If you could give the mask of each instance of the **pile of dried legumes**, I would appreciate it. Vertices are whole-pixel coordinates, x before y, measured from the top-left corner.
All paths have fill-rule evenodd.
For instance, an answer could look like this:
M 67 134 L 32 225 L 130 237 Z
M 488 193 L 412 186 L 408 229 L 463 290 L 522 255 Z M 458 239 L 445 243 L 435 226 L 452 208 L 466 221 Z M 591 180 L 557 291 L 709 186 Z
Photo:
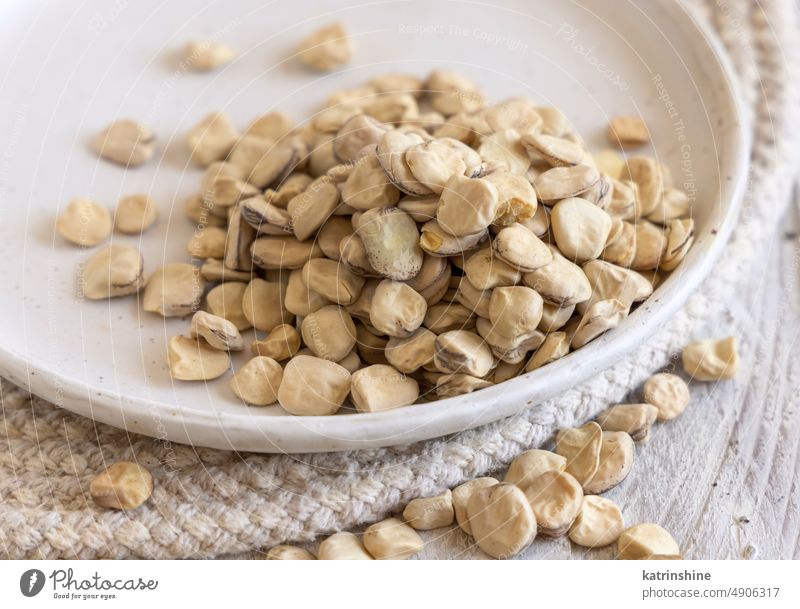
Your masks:
M 687 195 L 672 184 L 668 170 L 652 157 L 622 155 L 609 149 L 593 155 L 562 112 L 521 97 L 490 104 L 474 82 L 450 71 L 436 70 L 423 79 L 402 73 L 375 77 L 361 87 L 332 94 L 321 111 L 299 126 L 279 111 L 255 119 L 242 133 L 223 112 L 208 116 L 187 135 L 187 154 L 204 172 L 197 193 L 188 200 L 185 211 L 197 228 L 187 247 L 189 258 L 153 270 L 146 281 L 142 253 L 126 245 L 112 244 L 95 253 L 81 274 L 87 298 L 109 298 L 143 291 L 143 307 L 154 315 L 192 317 L 185 333 L 164 345 L 173 379 L 204 382 L 225 375 L 231 368 L 230 351 L 249 350 L 253 357 L 230 378 L 231 391 L 248 405 L 280 404 L 289 414 L 332 415 L 348 400 L 360 412 L 374 412 L 479 390 L 555 361 L 617 326 L 683 258 L 694 240 Z M 62 236 L 82 245 L 100 245 L 115 227 L 123 233 L 143 232 L 157 220 L 156 206 L 147 195 L 132 195 L 121 200 L 114 219 L 105 207 L 83 198 L 73 201 L 58 221 Z M 151 159 L 158 143 L 149 128 L 126 119 L 113 124 L 95 139 L 100 156 L 128 166 Z M 302 45 L 300 58 L 315 69 L 331 69 L 349 58 L 353 48 L 341 25 L 321 30 Z M 633 148 L 649 142 L 648 130 L 640 119 L 620 116 L 609 125 L 609 137 L 617 148 Z M 187 65 L 205 71 L 231 60 L 234 51 L 221 45 L 196 43 L 188 47 Z

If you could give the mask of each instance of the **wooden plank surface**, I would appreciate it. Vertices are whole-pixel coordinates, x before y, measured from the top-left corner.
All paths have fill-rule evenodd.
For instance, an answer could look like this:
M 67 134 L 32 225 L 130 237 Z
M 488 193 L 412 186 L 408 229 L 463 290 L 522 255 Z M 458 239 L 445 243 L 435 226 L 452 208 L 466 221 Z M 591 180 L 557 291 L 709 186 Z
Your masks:
M 795 204 L 768 252 L 760 252 L 746 291 L 726 306 L 717 323 L 698 329 L 695 338 L 735 335 L 740 338 L 741 366 L 736 380 L 717 383 L 691 383 L 692 401 L 682 417 L 655 427 L 650 442 L 638 447 L 634 471 L 621 485 L 605 495 L 619 503 L 627 524 L 658 522 L 673 534 L 688 559 L 758 558 L 800 559 L 800 246 L 798 208 Z M 437 530 L 424 534 L 427 543 L 423 558 L 478 558 L 485 557 L 460 530 Z M 612 548 L 587 551 L 564 540 L 539 539 L 519 558 L 536 559 L 611 558 Z

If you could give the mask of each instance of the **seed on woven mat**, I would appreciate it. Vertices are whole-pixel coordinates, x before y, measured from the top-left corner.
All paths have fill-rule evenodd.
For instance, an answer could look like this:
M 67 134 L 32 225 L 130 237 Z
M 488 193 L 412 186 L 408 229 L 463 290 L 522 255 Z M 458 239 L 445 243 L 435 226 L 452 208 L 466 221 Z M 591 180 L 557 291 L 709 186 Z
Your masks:
M 415 499 L 410 502 L 403 511 L 403 517 L 410 526 L 417 530 L 428 530 L 451 525 L 455 519 L 452 497 L 452 493 L 449 489 L 435 496 Z
M 145 284 L 142 255 L 137 249 L 123 245 L 113 244 L 105 247 L 95 253 L 87 262 L 83 270 L 81 286 L 82 292 L 85 297 L 91 299 L 102 299 L 122 296 L 139 292 Z
M 720 340 L 712 339 L 694 342 L 687 345 L 682 352 L 682 360 L 684 369 L 693 379 L 701 381 L 714 381 L 734 378 L 738 369 L 739 361 L 736 337 L 728 337 Z
M 420 552 L 424 546 L 424 542 L 412 527 L 396 518 L 389 518 L 369 526 L 365 531 L 363 538 L 364 547 L 376 560 L 401 560 L 406 559 Z
M 313 553 L 303 548 L 287 545 L 280 545 L 272 548 L 267 552 L 266 557 L 267 560 L 317 560 Z
M 128 462 L 116 462 L 92 480 L 89 491 L 94 502 L 102 507 L 125 510 L 135 509 L 141 505 L 151 496 L 153 489 L 153 478 L 149 471 L 136 463 Z
M 555 452 L 567 460 L 565 471 L 574 477 L 582 486 L 588 483 L 598 470 L 602 441 L 602 430 L 597 423 L 589 422 L 581 427 L 560 430 L 557 434 Z
M 680 556 L 680 548 L 672 536 L 661 526 L 651 523 L 643 523 L 625 529 L 620 535 L 617 541 L 617 558 L 630 560 L 649 559 L 652 555 L 675 556 Z
M 149 160 L 154 155 L 156 146 L 156 135 L 151 129 L 135 121 L 127 119 L 122 119 L 111 124 L 94 139 L 93 148 L 98 155 L 117 164 L 134 167 L 141 165 Z
M 86 198 L 78 198 L 72 200 L 56 221 L 56 229 L 63 238 L 74 244 L 87 247 L 98 245 L 107 239 L 111 233 L 112 227 L 111 215 L 105 207 Z
M 593 495 L 584 497 L 581 509 L 569 532 L 569 537 L 572 542 L 583 547 L 594 548 L 606 546 L 617 541 L 624 528 L 624 522 L 622 514 L 618 506 L 612 501 L 606 498 Z
M 506 483 L 499 483 L 474 490 L 471 494 L 467 506 L 467 513 L 472 535 L 480 548 L 492 557 L 501 559 L 513 557 L 529 546 L 537 535 L 537 522 L 536 517 L 524 492 L 514 485 Z
M 544 473 L 551 471 L 563 471 L 566 466 L 566 458 L 549 451 L 537 449 L 531 449 L 520 454 L 512 461 L 507 471 L 504 482 L 514 484 L 524 490 L 531 483 Z
M 598 415 L 597 421 L 604 431 L 619 431 L 628 433 L 635 442 L 645 442 L 649 437 L 651 427 L 658 415 L 658 409 L 651 404 L 645 403 L 643 404 L 621 404 L 610 407 Z
M 320 543 L 318 551 L 318 560 L 372 560 L 373 558 L 365 549 L 363 544 L 357 536 L 348 532 L 339 532 L 327 538 Z
M 256 356 L 250 360 L 235 373 L 230 382 L 230 387 L 237 396 L 247 404 L 262 406 L 268 405 L 276 402 L 278 390 L 281 384 L 283 373 L 281 366 L 272 358 L 261 356 Z
M 497 479 L 490 477 L 479 477 L 463 483 L 452 490 L 452 500 L 455 517 L 457 523 L 465 533 L 472 536 L 472 531 L 469 522 L 467 511 L 467 507 L 469 499 L 473 492 L 479 489 L 495 485 L 499 483 Z
M 535 515 L 539 534 L 549 537 L 559 537 L 565 535 L 580 511 L 584 496 L 581 486 L 574 477 L 563 471 L 551 470 L 543 473 L 528 484 L 525 490 L 525 495 L 528 500 Z
M 684 380 L 674 374 L 660 373 L 651 377 L 644 385 L 643 396 L 645 401 L 655 406 L 658 410 L 658 420 L 670 420 L 680 415 L 689 404 L 690 394 L 688 386 Z

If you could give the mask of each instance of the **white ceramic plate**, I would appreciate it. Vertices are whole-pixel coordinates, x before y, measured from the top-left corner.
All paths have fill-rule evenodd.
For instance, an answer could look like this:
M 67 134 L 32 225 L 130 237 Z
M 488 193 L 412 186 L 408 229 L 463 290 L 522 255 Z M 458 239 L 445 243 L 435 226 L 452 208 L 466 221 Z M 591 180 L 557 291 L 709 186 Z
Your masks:
M 746 173 L 748 141 L 727 65 L 685 8 L 671 2 L 537 2 L 502 0 L 501 6 L 469 1 L 306 2 L 241 0 L 198 3 L 191 0 L 68 3 L 4 0 L 0 13 L 1 90 L 0 103 L 0 284 L 3 293 L 0 321 L 0 373 L 59 406 L 130 431 L 197 445 L 261 452 L 309 452 L 401 444 L 460 431 L 502 418 L 557 394 L 605 368 L 638 345 L 674 313 L 709 270 L 734 223 Z M 622 113 L 642 114 L 652 129 L 655 153 L 671 167 L 676 181 L 692 191 L 698 240 L 682 267 L 617 329 L 545 369 L 470 395 L 380 413 L 299 418 L 284 415 L 278 407 L 254 408 L 237 403 L 225 379 L 209 383 L 172 383 L 164 360 L 167 337 L 187 331 L 188 321 L 144 315 L 135 297 L 83 303 L 76 296 L 78 265 L 93 252 L 75 249 L 54 234 L 54 219 L 72 197 L 88 195 L 113 207 L 120 195 L 149 191 L 160 204 L 161 223 L 141 238 L 114 236 L 115 241 L 142 247 L 148 272 L 168 261 L 187 259 L 183 249 L 192 229 L 182 212 L 183 199 L 197 190 L 200 172 L 187 164 L 181 136 L 210 110 L 226 110 L 244 127 L 250 119 L 274 108 L 287 109 L 301 121 L 332 91 L 361 83 L 370 75 L 394 70 L 422 74 L 442 66 L 465 72 L 496 99 L 521 94 L 564 109 L 593 146 L 602 148 L 607 117 Z M 152 125 L 161 137 L 160 161 L 128 172 L 95 158 L 86 142 L 113 118 L 130 116 Z M 320 76 L 307 73 L 288 57 L 301 36 L 336 18 L 348 24 L 358 48 L 354 64 L 339 73 Z M 179 66 L 182 44 L 193 39 L 218 38 L 236 46 L 241 56 L 222 72 L 204 75 L 183 72 Z

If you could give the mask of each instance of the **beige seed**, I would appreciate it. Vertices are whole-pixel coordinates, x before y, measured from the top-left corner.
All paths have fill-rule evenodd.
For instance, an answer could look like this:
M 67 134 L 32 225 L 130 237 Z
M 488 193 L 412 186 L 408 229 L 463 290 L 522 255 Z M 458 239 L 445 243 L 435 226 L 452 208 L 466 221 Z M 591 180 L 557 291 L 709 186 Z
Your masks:
M 464 272 L 469 282 L 478 290 L 490 290 L 497 287 L 514 285 L 520 281 L 522 274 L 520 270 L 506 263 L 496 255 L 491 247 L 487 247 L 469 256 L 464 266 Z
M 342 190 L 342 198 L 345 203 L 358 210 L 366 210 L 396 204 L 400 197 L 400 191 L 394 186 L 382 167 L 378 156 L 371 154 L 358 161 L 346 181 Z
M 272 329 L 266 338 L 252 342 L 250 347 L 253 355 L 269 357 L 277 361 L 282 361 L 290 358 L 300 350 L 301 342 L 301 337 L 297 330 L 292 326 L 288 324 L 280 324 Z
M 650 140 L 650 135 L 646 124 L 642 118 L 637 116 L 617 116 L 610 121 L 607 134 L 609 142 L 614 145 L 618 145 L 624 149 L 636 148 L 646 145 Z
M 635 448 L 634 443 L 630 435 L 623 431 L 603 431 L 598 469 L 590 481 L 582 486 L 585 494 L 602 494 L 622 482 L 630 472 L 633 466 L 635 455 Z
M 551 216 L 551 224 L 556 243 L 562 254 L 569 260 L 581 263 L 599 257 L 605 246 L 612 224 L 611 218 L 606 212 L 583 198 L 575 197 L 559 201 L 552 209 Z
M 436 334 L 426 328 L 419 328 L 407 337 L 391 337 L 386 346 L 385 354 L 389 363 L 401 372 L 408 374 L 413 373 L 421 367 L 429 365 L 433 362 Z
M 243 306 L 244 300 L 244 296 L 248 286 L 240 282 L 225 282 L 211 289 L 208 293 L 206 297 L 207 306 L 210 313 L 228 320 L 233 323 L 240 332 L 252 327 L 252 323 L 244 313 Z
M 439 371 L 447 374 L 462 373 L 477 377 L 483 377 L 490 371 L 493 365 L 493 359 L 490 347 L 482 340 L 480 336 L 472 332 L 464 330 L 456 330 L 440 334 L 435 341 L 434 364 Z
M 472 534 L 481 549 L 494 558 L 509 558 L 519 553 L 530 545 L 536 536 L 537 530 L 537 522 L 533 511 L 524 493 L 514 485 L 503 483 L 476 489 L 471 493 L 467 506 L 467 512 Z
M 455 236 L 461 237 L 485 230 L 493 221 L 497 213 L 499 202 L 499 195 L 497 189 L 490 181 L 479 178 L 470 178 L 462 175 L 454 174 L 445 182 L 436 216 L 440 227 Z
M 145 284 L 142 256 L 137 249 L 128 246 L 113 244 L 105 247 L 95 253 L 87 262 L 83 270 L 81 287 L 83 295 L 87 298 L 95 300 L 122 296 L 139 292 Z
M 602 441 L 602 430 L 596 422 L 589 422 L 581 427 L 560 430 L 557 434 L 555 452 L 568 460 L 565 471 L 574 477 L 578 482 L 582 486 L 588 483 L 598 470 Z
M 359 538 L 353 534 L 348 532 L 339 532 L 329 537 L 320 543 L 318 554 L 318 560 L 373 560 L 372 556 L 365 550 L 364 546 Z
M 569 353 L 570 345 L 569 337 L 566 332 L 554 332 L 547 335 L 541 345 L 530 359 L 525 368 L 525 372 L 530 372 L 555 361 L 563 357 Z
M 682 262 L 694 242 L 694 220 L 690 219 L 676 219 L 668 222 L 667 227 L 667 241 L 666 250 L 658 268 L 664 271 L 672 271 Z
M 551 471 L 561 472 L 566 468 L 566 458 L 549 451 L 537 449 L 531 449 L 520 454 L 512 461 L 503 482 L 514 484 L 524 491 L 528 485 L 545 473 Z
M 226 157 L 238 140 L 239 135 L 228 116 L 222 113 L 211 113 L 188 132 L 186 140 L 191 160 L 201 166 L 207 166 L 216 161 L 221 161 Z
M 339 203 L 340 199 L 340 193 L 338 188 L 326 175 L 314 181 L 307 189 L 297 195 L 289 201 L 287 208 L 290 217 L 293 231 L 298 240 L 303 241 L 314 235 L 330 216 Z
M 269 332 L 276 326 L 282 323 L 289 323 L 293 322 L 293 316 L 285 309 L 284 302 L 285 286 L 280 282 L 272 282 L 263 280 L 255 277 L 247 286 L 242 296 L 242 313 L 250 324 L 258 330 Z
M 406 284 L 386 279 L 378 284 L 372 299 L 372 307 L 370 313 L 370 322 L 379 332 L 389 336 L 401 338 L 410 336 L 422 325 L 427 309 L 427 304 L 424 298 Z
M 335 362 L 341 360 L 351 352 L 356 343 L 356 329 L 351 317 L 347 311 L 341 307 L 334 305 L 329 305 L 307 315 L 303 320 L 301 326 L 301 333 L 304 344 L 318 357 Z
M 467 507 L 469 499 L 473 492 L 481 488 L 484 488 L 498 484 L 499 481 L 491 477 L 479 477 L 466 482 L 453 489 L 452 494 L 452 500 L 455 517 L 458 524 L 465 533 L 471 536 L 472 532 L 467 513 Z
M 321 258 L 315 258 L 307 262 L 303 267 L 302 278 L 303 282 L 306 286 L 326 299 L 341 305 L 349 305 L 355 303 L 363 288 L 365 280 L 351 271 L 344 265 L 332 260 Z
M 169 340 L 168 349 L 168 359 L 170 374 L 173 379 L 186 381 L 209 380 L 219 377 L 227 371 L 230 365 L 230 358 L 227 352 L 213 348 L 201 337 L 191 338 L 183 336 L 174 336 Z
M 187 44 L 183 64 L 190 69 L 197 71 L 208 71 L 213 70 L 226 64 L 235 58 L 236 54 L 230 47 L 222 43 L 211 41 L 192 41 Z
M 513 286 L 509 287 L 498 287 L 492 290 L 489 306 L 489 316 L 492 326 L 492 330 L 504 336 L 513 338 L 529 334 L 536 330 L 542 317 L 543 302 L 541 296 L 530 288 L 523 286 Z
M 269 560 L 316 560 L 316 557 L 309 551 L 300 547 L 285 545 L 280 545 L 272 548 L 267 552 L 266 559 Z
M 149 128 L 135 121 L 127 119 L 122 119 L 113 123 L 104 130 L 94 139 L 93 148 L 98 155 L 117 164 L 134 167 L 141 165 L 149 160 L 154 155 L 156 146 L 156 137 L 154 132 Z
M 203 311 L 198 311 L 192 318 L 190 333 L 191 337 L 203 337 L 209 345 L 216 349 L 228 351 L 238 351 L 244 349 L 244 341 L 235 325 L 231 322 L 221 317 L 213 315 Z
M 440 398 L 444 398 L 453 397 L 470 393 L 477 390 L 492 386 L 493 382 L 466 374 L 439 374 L 436 378 L 435 385 L 436 395 Z
M 313 240 L 302 242 L 298 241 L 294 236 L 270 236 L 256 239 L 250 249 L 254 265 L 266 269 L 301 269 L 309 260 L 323 257 L 323 253 L 317 241 Z
M 660 373 L 651 377 L 644 385 L 643 396 L 646 402 L 654 405 L 658 410 L 658 420 L 670 420 L 680 415 L 688 406 L 690 398 L 689 388 L 685 381 L 676 375 L 667 373 Z
M 669 533 L 659 525 L 650 523 L 645 523 L 632 526 L 621 533 L 617 541 L 617 558 L 631 560 L 646 559 L 654 555 L 661 555 L 674 556 L 680 554 L 680 549 L 677 543 Z
M 545 333 L 552 333 L 561 329 L 571 318 L 577 306 L 572 305 L 561 307 L 545 302 L 543 305 L 542 318 L 538 327 L 539 330 Z
M 230 382 L 230 387 L 237 396 L 248 404 L 262 406 L 277 402 L 277 395 L 283 376 L 283 371 L 280 365 L 273 358 L 258 356 L 251 359 L 235 373 Z
M 143 307 L 145 311 L 157 313 L 166 317 L 182 317 L 197 311 L 207 282 L 202 276 L 199 269 L 195 265 L 184 263 L 170 263 L 156 271 L 150 276 L 145 287 L 143 298 Z
M 227 237 L 227 231 L 220 227 L 212 226 L 206 226 L 195 232 L 187 245 L 187 250 L 192 257 L 205 259 L 208 258 L 223 258 L 225 252 L 225 248 Z
M 628 433 L 637 442 L 646 440 L 649 436 L 650 430 L 658 415 L 658 409 L 651 404 L 621 404 L 613 406 L 599 414 L 596 420 L 604 431 L 619 431 Z
M 290 132 L 294 126 L 294 122 L 290 117 L 283 113 L 278 111 L 272 111 L 257 118 L 246 128 L 246 133 L 270 140 L 277 141 Z
M 361 114 L 357 114 L 345 122 L 337 133 L 332 145 L 335 156 L 341 163 L 352 163 L 358 161 L 363 150 L 368 146 L 377 146 L 390 127 L 368 116 Z M 354 169 L 350 165 L 347 169 L 346 177 Z
M 455 237 L 444 230 L 436 220 L 432 220 L 421 226 L 421 236 L 419 242 L 421 249 L 427 253 L 436 256 L 448 256 L 463 255 L 478 247 L 488 236 L 488 231 L 483 231 L 462 237 Z
M 78 198 L 72 200 L 57 220 L 56 229 L 63 238 L 74 244 L 86 247 L 98 245 L 107 239 L 111 233 L 112 221 L 109 211 L 104 207 L 86 198 Z
M 423 324 L 427 328 L 434 334 L 440 334 L 447 331 L 463 329 L 466 330 L 473 330 L 475 325 L 475 316 L 471 310 L 460 304 L 449 302 L 445 302 L 429 306 Z
M 114 220 L 116 230 L 126 234 L 140 234 L 152 226 L 158 218 L 158 211 L 154 201 L 148 195 L 140 194 L 123 197 L 118 204 Z
M 592 294 L 592 289 L 588 279 L 582 269 L 565 258 L 555 248 L 551 248 L 552 261 L 532 272 L 524 274 L 523 279 L 524 284 L 539 293 L 545 301 L 560 307 L 565 307 L 588 300 Z
M 326 26 L 312 33 L 299 44 L 298 57 L 307 66 L 318 71 L 328 71 L 333 70 L 349 62 L 354 52 L 354 45 L 343 24 L 337 22 Z
M 583 316 L 572 338 L 571 345 L 573 349 L 578 349 L 607 331 L 617 327 L 628 314 L 630 305 L 625 305 L 616 299 L 598 301 L 590 307 Z
M 734 378 L 738 370 L 739 360 L 736 337 L 728 337 L 720 340 L 711 339 L 689 343 L 683 350 L 682 355 L 683 368 L 692 379 L 702 381 L 715 381 Z
M 356 232 L 363 242 L 367 258 L 371 268 L 381 275 L 397 281 L 413 279 L 420 272 L 424 259 L 423 253 L 419 243 L 419 232 L 415 223 L 408 214 L 396 207 L 379 207 L 365 212 L 359 221 Z
M 450 138 L 440 138 L 421 143 L 413 146 L 405 151 L 405 160 L 412 174 L 417 181 L 436 194 L 441 194 L 448 180 L 454 175 L 464 175 L 467 170 L 480 165 L 481 157 L 477 152 L 457 140 Z
M 364 533 L 363 542 L 367 551 L 377 560 L 404 560 L 420 552 L 424 547 L 424 542 L 414 529 L 397 518 L 389 518 L 368 527 Z
M 403 517 L 410 526 L 417 530 L 429 530 L 442 527 L 449 526 L 454 522 L 454 511 L 451 491 L 447 489 L 442 493 L 432 497 L 420 498 L 413 500 L 408 504 L 403 512 Z
M 151 495 L 153 491 L 153 478 L 149 471 L 136 463 L 122 461 L 115 463 L 93 479 L 90 485 L 90 494 L 94 502 L 102 507 L 125 510 L 135 509 L 144 503 Z
M 553 256 L 548 246 L 535 235 L 525 226 L 521 224 L 513 224 L 499 231 L 493 242 L 494 250 L 500 258 L 511 266 L 517 268 L 523 272 L 532 272 L 552 262 Z
M 539 534 L 549 537 L 559 537 L 566 534 L 580 511 L 584 497 L 581 486 L 573 476 L 566 472 L 552 470 L 545 472 L 530 482 L 525 489 L 525 495 L 528 500 L 535 515 Z
M 598 182 L 600 175 L 596 168 L 582 164 L 568 167 L 557 167 L 547 170 L 536 178 L 533 185 L 539 199 L 546 204 L 552 204 L 558 201 L 578 196 L 588 190 Z
M 287 363 L 278 393 L 278 399 L 282 407 L 291 414 L 304 416 L 313 415 L 331 415 L 338 411 L 350 390 L 351 373 L 337 363 L 306 355 L 297 355 Z
M 637 185 L 637 198 L 639 205 L 639 211 L 642 216 L 647 217 L 657 209 L 661 203 L 664 191 L 664 171 L 660 164 L 654 159 L 641 156 L 627 158 L 620 176 L 620 180 L 629 180 Z
M 525 175 L 531 163 L 528 153 L 520 138 L 519 132 L 515 129 L 504 129 L 484 138 L 478 149 L 481 159 L 504 171 L 519 175 Z
M 569 532 L 569 536 L 572 542 L 583 547 L 594 548 L 607 546 L 617 541 L 624 528 L 624 522 L 622 514 L 618 506 L 612 501 L 603 497 L 591 495 L 585 497 L 580 511 Z
M 351 381 L 351 394 L 353 402 L 359 412 L 379 412 L 412 404 L 419 398 L 419 387 L 416 380 L 406 376 L 391 366 L 380 364 L 376 364 L 362 368 L 353 373 Z

